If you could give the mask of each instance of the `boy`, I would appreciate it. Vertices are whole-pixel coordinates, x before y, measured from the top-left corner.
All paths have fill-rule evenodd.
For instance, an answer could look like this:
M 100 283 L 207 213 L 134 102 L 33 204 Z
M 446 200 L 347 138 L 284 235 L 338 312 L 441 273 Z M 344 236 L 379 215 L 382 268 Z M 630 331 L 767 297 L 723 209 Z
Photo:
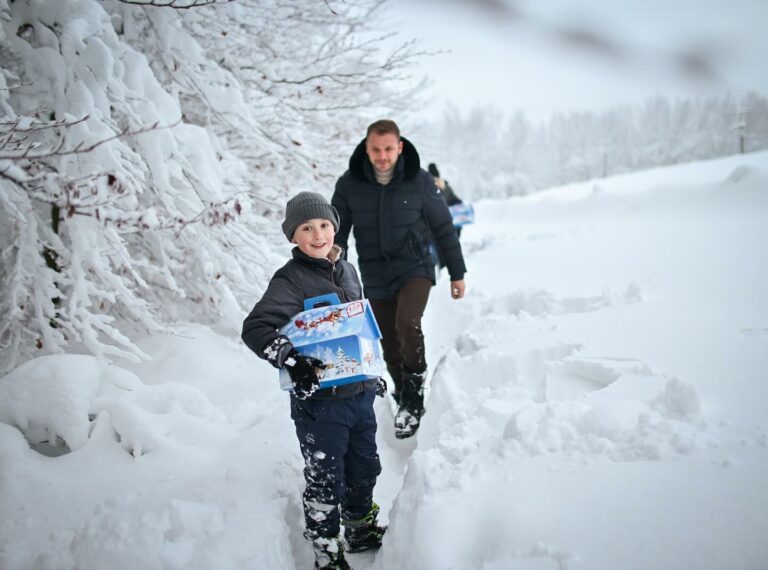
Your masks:
M 338 213 L 321 194 L 303 191 L 288 201 L 282 229 L 288 240 L 297 246 L 292 251 L 292 259 L 274 274 L 263 297 L 258 301 L 243 324 L 242 339 L 250 349 L 277 368 L 287 368 L 293 387 L 290 397 L 291 411 L 305 464 L 304 474 L 306 485 L 303 499 L 307 538 L 313 541 L 316 569 L 349 569 L 339 537 L 340 518 L 345 527 L 344 539 L 350 552 L 380 547 L 385 528 L 377 524 L 378 506 L 372 500 L 373 489 L 381 468 L 375 440 L 377 426 L 373 406 L 378 380 L 368 380 L 320 390 L 317 370 L 323 362 L 299 354 L 287 337 L 276 331 L 303 309 L 304 299 L 335 292 L 342 303 L 361 299 L 361 285 L 353 265 L 341 259 L 342 249 L 333 242 L 339 227 Z

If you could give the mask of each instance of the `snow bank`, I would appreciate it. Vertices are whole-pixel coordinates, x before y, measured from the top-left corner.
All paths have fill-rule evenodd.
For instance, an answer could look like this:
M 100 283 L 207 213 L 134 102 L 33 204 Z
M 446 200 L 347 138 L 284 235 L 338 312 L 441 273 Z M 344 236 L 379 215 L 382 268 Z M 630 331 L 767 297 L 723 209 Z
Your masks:
M 443 273 L 430 299 L 425 321 L 430 378 L 426 415 L 415 440 L 395 440 L 388 403 L 377 399 L 378 440 L 383 469 L 375 495 L 391 525 L 378 555 L 350 555 L 355 569 L 418 568 L 428 570 L 645 570 L 649 568 L 760 569 L 767 558 L 768 464 L 766 418 L 768 354 L 768 268 L 757 261 L 768 240 L 768 154 L 704 166 L 689 165 L 691 184 L 665 182 L 665 171 L 599 182 L 603 191 L 572 200 L 525 199 L 477 204 L 478 222 L 464 230 L 461 240 L 468 254 L 467 298 L 451 301 L 447 276 Z M 0 379 L 0 513 L 0 568 L 294 569 L 312 566 L 311 548 L 303 538 L 302 465 L 285 394 L 280 391 L 275 370 L 248 352 L 236 338 L 192 325 L 172 335 L 152 335 L 138 343 L 152 360 L 121 369 L 80 355 L 39 358 Z M 28 444 L 60 437 L 72 451 L 55 458 L 39 455 Z
M 72 450 L 82 447 L 88 439 L 91 404 L 100 386 L 100 377 L 103 371 L 97 360 L 92 357 L 76 355 L 42 357 L 22 365 L 0 381 L 0 421 L 19 428 L 31 444 L 48 441 L 55 445 L 59 436 Z
M 391 527 L 375 567 L 563 569 L 759 567 L 768 552 L 753 530 L 768 503 L 768 494 L 751 486 L 768 474 L 765 428 L 751 423 L 764 418 L 765 386 L 756 379 L 764 375 L 768 360 L 740 331 L 744 322 L 761 322 L 755 311 L 768 315 L 768 273 L 749 261 L 755 248 L 768 240 L 768 153 L 602 180 L 596 192 L 593 184 L 576 185 L 520 199 L 477 203 L 478 223 L 465 229 L 462 242 L 469 253 L 468 296 L 459 306 L 443 296 L 439 282 L 428 311 L 433 368 L 427 410 L 401 491 L 390 512 Z M 754 293 L 748 297 L 727 292 L 726 282 Z M 735 383 L 746 391 L 737 397 Z M 734 368 L 733 354 L 742 355 Z
M 239 342 L 202 327 L 188 327 L 178 335 L 156 335 L 142 344 L 155 362 L 134 366 L 133 372 L 80 355 L 47 356 L 31 361 L 0 380 L 0 475 L 3 479 L 0 509 L 17 514 L 0 522 L 0 568 L 37 568 L 245 568 L 257 561 L 270 569 L 296 567 L 290 536 L 303 545 L 301 506 L 301 460 L 285 401 L 273 369 L 249 353 Z M 57 435 L 71 452 L 52 458 L 35 453 L 40 441 L 56 441 Z M 213 405 L 206 392 L 222 400 Z
M 147 387 L 133 374 L 118 367 L 100 362 L 94 357 L 82 355 L 42 356 L 21 366 L 0 381 L 0 421 L 18 427 L 30 443 L 48 442 L 55 446 L 60 438 L 72 451 L 87 444 L 92 420 L 102 412 L 108 412 L 117 437 L 125 449 L 136 455 L 140 455 L 162 445 L 168 433 L 192 428 L 196 420 L 221 421 L 221 415 L 198 390 L 181 384 L 166 384 L 155 387 Z

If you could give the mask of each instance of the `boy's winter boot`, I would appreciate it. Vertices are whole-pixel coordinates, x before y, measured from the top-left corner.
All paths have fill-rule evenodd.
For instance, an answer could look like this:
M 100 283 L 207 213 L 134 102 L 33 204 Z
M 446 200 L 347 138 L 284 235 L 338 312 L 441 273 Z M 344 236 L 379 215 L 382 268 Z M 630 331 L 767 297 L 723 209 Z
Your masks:
M 315 556 L 314 568 L 320 570 L 352 570 L 344 556 L 344 550 L 341 542 L 338 537 L 328 538 L 321 537 L 313 540 L 313 545 Z
M 404 372 L 402 376 L 402 386 L 399 405 L 399 410 L 395 418 L 395 434 L 397 438 L 404 439 L 413 436 L 419 427 L 421 418 L 425 412 L 423 403 L 424 381 L 426 377 L 426 371 L 421 373 L 408 373 Z
M 352 553 L 367 550 L 381 548 L 383 536 L 386 531 L 386 527 L 378 525 L 377 519 L 380 508 L 376 503 L 373 503 L 370 512 L 363 517 L 355 520 L 353 519 L 343 518 L 341 523 L 345 526 L 344 536 L 347 546 L 347 550 Z

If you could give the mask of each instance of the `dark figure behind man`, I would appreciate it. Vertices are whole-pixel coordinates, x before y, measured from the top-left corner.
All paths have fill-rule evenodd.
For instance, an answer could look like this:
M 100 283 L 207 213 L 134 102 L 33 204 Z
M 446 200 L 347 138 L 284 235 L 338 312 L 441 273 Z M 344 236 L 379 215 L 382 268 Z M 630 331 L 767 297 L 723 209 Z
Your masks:
M 442 178 L 436 164 L 431 162 L 428 166 L 428 172 L 432 175 L 437 187 L 441 192 L 443 198 L 448 206 L 452 206 L 463 203 L 449 183 L 446 179 Z M 442 268 L 446 266 L 445 260 L 440 255 L 439 250 L 436 246 L 435 249 L 438 254 L 437 263 L 439 268 Z M 461 227 L 456 227 L 457 236 L 460 238 L 461 234 Z

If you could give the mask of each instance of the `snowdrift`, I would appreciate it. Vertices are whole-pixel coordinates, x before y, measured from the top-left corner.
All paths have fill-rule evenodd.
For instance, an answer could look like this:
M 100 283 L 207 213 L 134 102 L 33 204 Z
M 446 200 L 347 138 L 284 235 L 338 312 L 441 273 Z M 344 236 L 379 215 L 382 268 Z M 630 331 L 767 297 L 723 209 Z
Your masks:
M 391 525 L 379 554 L 349 556 L 354 568 L 485 569 L 750 569 L 764 567 L 768 556 L 766 419 L 768 354 L 768 152 L 637 173 L 555 189 L 529 197 L 476 203 L 476 224 L 465 228 L 462 241 L 469 265 L 467 298 L 452 302 L 445 273 L 432 293 L 425 324 L 431 375 L 426 414 L 415 440 L 395 440 L 389 403 L 376 401 L 383 471 L 375 495 Z M 34 359 L 0 380 L 0 564 L 1 568 L 151 568 L 309 568 L 313 558 L 302 536 L 301 461 L 285 394 L 280 391 L 275 372 L 232 338 L 192 324 L 175 335 L 156 335 L 138 343 L 153 361 L 120 367 L 75 354 Z

